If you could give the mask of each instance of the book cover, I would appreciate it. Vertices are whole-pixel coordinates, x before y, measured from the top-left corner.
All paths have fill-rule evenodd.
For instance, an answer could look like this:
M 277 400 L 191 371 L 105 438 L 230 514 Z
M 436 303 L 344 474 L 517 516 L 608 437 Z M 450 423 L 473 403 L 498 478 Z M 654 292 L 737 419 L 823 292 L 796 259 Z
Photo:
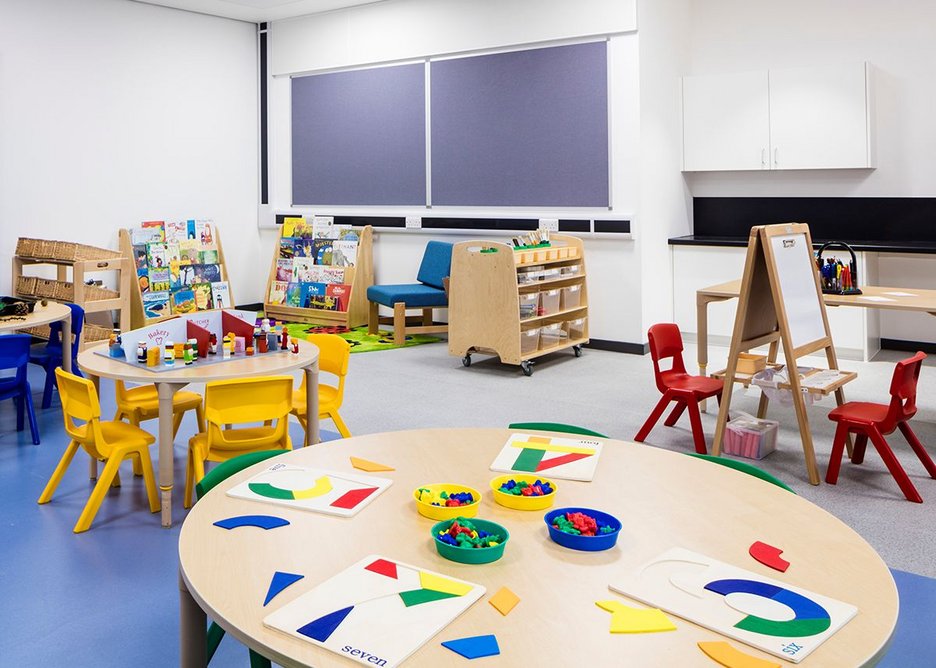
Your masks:
M 155 242 L 165 242 L 165 225 L 164 221 L 146 221 L 141 224 L 141 228 L 149 230 L 153 236 Z
M 147 227 L 133 228 L 129 229 L 131 240 L 131 244 L 135 246 L 140 245 L 144 245 L 150 243 L 160 243 L 164 241 L 164 229 L 152 226 Z
M 159 243 L 151 243 L 147 244 L 147 263 L 149 267 L 159 269 L 168 267 L 166 244 L 161 242 Z
M 300 300 L 302 308 L 324 308 L 321 306 L 313 304 L 323 300 L 326 296 L 326 284 L 315 282 L 304 282 L 299 284 L 301 285 L 301 295 Z
M 181 262 L 175 261 L 170 263 L 169 270 L 170 290 L 174 291 L 184 286 L 183 285 L 181 277 Z
M 196 283 L 191 288 L 194 294 L 195 305 L 197 310 L 209 310 L 213 308 L 213 302 L 212 285 L 209 283 Z
M 309 238 L 294 238 L 294 257 L 314 257 L 314 249 L 313 240 Z
M 188 288 L 184 288 L 172 293 L 173 313 L 180 314 L 191 313 L 196 311 L 196 307 L 194 291 Z
M 167 267 L 174 262 L 178 262 L 181 260 L 180 249 L 178 242 L 166 242 L 165 246 L 166 248 L 166 257 Z
M 314 241 L 314 250 L 315 264 L 326 266 L 331 266 L 333 263 L 333 239 L 316 238 Z
M 149 278 L 150 290 L 154 292 L 164 292 L 170 290 L 170 270 L 167 268 L 155 268 L 151 267 L 149 270 Z
M 314 264 L 313 258 L 307 257 L 297 257 L 292 260 L 293 264 L 293 269 L 292 280 L 298 282 L 311 282 L 315 279 L 312 274 L 312 268 Z
M 209 219 L 195 220 L 195 239 L 203 246 L 214 246 L 215 242 L 213 228 L 213 221 Z
M 351 285 L 345 284 L 328 284 L 326 290 L 327 297 L 334 300 L 336 305 L 335 310 L 344 312 L 348 311 L 351 292 Z
M 281 258 L 277 260 L 277 265 L 275 277 L 276 282 L 277 281 L 291 282 L 293 275 L 293 265 L 295 260 Z
M 196 264 L 192 266 L 195 276 L 195 283 L 208 283 L 217 282 L 222 280 L 220 266 L 216 264 Z
M 347 234 L 352 230 L 352 226 L 348 224 L 334 224 L 332 227 L 332 235 L 328 238 L 336 239 L 340 239 Z
M 346 238 L 333 241 L 332 246 L 332 265 L 342 267 L 350 267 L 355 266 L 358 246 L 358 241 Z
M 180 256 L 180 262 L 183 264 L 199 264 L 199 259 L 198 254 L 201 247 L 195 239 L 186 239 L 180 242 L 179 242 Z
M 295 255 L 295 249 L 296 239 L 292 237 L 283 237 L 280 239 L 279 258 L 284 259 L 292 259 Z
M 349 227 L 341 226 L 342 229 L 339 232 L 338 238 L 341 240 L 360 241 L 360 237 L 358 232 L 353 229 Z
M 148 267 L 144 265 L 143 267 L 137 269 L 137 278 L 140 289 L 143 294 L 147 293 L 150 289 L 150 285 L 148 275 Z
M 175 221 L 166 221 L 165 226 L 165 233 L 166 241 L 178 243 L 188 238 L 188 230 L 187 221 L 183 220 L 179 220 Z
M 231 301 L 229 285 L 227 281 L 219 281 L 211 283 L 212 291 L 212 299 L 214 308 L 218 309 L 231 308 L 233 305 Z
M 285 305 L 293 307 L 299 307 L 301 302 L 301 283 L 296 282 L 292 282 L 288 284 L 286 295 Z
M 219 256 L 217 250 L 200 250 L 198 253 L 198 264 L 219 264 Z
M 186 221 L 186 233 L 187 239 L 192 240 L 198 241 L 196 230 L 196 222 L 193 218 Z
M 153 318 L 165 316 L 171 314 L 170 299 L 170 292 L 146 292 L 142 297 L 145 318 Z
M 313 232 L 311 224 L 306 219 L 302 219 L 297 221 L 293 230 L 293 237 L 298 238 L 313 238 Z
M 137 270 L 146 268 L 148 264 L 148 258 L 145 244 L 132 245 L 132 253 Z
M 333 234 L 334 218 L 330 216 L 314 216 L 312 223 L 312 236 L 316 239 L 328 239 L 333 238 Z
M 282 304 L 286 301 L 286 295 L 288 287 L 288 282 L 276 280 L 272 282 L 269 295 L 268 303 L 277 305 Z
M 285 217 L 283 221 L 283 226 L 281 232 L 281 237 L 292 237 L 297 226 L 305 226 L 305 219 L 302 217 Z
M 343 284 L 345 281 L 345 271 L 343 267 L 316 266 L 320 273 L 319 281 L 331 284 Z
M 179 282 L 182 287 L 190 286 L 198 281 L 196 279 L 194 265 L 188 264 L 180 264 L 180 275 Z

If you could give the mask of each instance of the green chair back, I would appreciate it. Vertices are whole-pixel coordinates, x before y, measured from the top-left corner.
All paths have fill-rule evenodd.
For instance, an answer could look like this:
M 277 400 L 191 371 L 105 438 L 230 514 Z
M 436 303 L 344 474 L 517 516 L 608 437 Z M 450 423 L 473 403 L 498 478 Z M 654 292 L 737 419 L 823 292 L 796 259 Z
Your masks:
M 280 449 L 251 452 L 222 462 L 210 470 L 196 485 L 196 499 L 201 498 L 217 485 L 233 475 L 257 463 L 286 452 Z
M 704 454 L 692 453 L 684 453 L 692 456 L 701 459 L 742 472 L 755 477 L 782 488 L 796 495 L 795 491 L 782 481 L 760 468 L 748 463 L 723 457 Z
M 559 423 L 539 422 L 518 422 L 507 425 L 509 429 L 522 429 L 548 431 L 581 435 L 605 438 L 610 438 L 604 434 L 581 427 Z

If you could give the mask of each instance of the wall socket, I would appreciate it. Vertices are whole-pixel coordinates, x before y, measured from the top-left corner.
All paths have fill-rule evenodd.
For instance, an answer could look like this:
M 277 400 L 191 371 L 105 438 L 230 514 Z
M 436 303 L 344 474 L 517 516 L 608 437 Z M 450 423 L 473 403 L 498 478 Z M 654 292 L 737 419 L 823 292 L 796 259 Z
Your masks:
M 539 229 L 552 232 L 558 232 L 559 228 L 559 219 L 549 219 L 539 218 Z
M 421 229 L 421 217 L 415 216 L 406 216 L 405 219 L 405 229 Z

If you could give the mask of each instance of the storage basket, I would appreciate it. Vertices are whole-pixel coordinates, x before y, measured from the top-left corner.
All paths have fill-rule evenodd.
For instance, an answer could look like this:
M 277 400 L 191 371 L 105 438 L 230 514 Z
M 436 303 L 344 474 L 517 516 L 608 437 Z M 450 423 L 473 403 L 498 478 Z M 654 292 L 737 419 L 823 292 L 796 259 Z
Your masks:
M 559 288 L 554 290 L 544 291 L 539 293 L 540 297 L 540 307 L 538 311 L 540 315 L 551 315 L 557 313 L 560 309 L 560 303 L 561 297 Z
M 539 347 L 540 331 L 539 327 L 520 331 L 520 353 L 521 357 L 528 355 L 536 351 Z
M 18 276 L 16 284 L 16 293 L 22 296 L 32 296 L 36 294 L 36 290 L 37 278 L 30 276 Z
M 562 323 L 556 323 L 543 326 L 540 331 L 540 340 L 539 345 L 540 349 L 550 348 L 558 345 L 567 338 L 568 334 L 562 329 Z
M 87 343 L 109 339 L 111 333 L 110 329 L 89 323 L 86 322 L 83 326 L 82 332 L 82 336 L 86 344 Z
M 587 318 L 583 317 L 583 318 L 574 319 L 566 322 L 566 329 L 570 339 L 574 340 L 586 338 L 586 324 Z
M 575 309 L 579 307 L 581 303 L 581 285 L 573 285 L 571 286 L 563 287 L 561 290 L 561 309 L 566 310 Z
M 36 281 L 35 295 L 41 297 L 55 299 L 58 281 L 51 279 L 38 278 Z

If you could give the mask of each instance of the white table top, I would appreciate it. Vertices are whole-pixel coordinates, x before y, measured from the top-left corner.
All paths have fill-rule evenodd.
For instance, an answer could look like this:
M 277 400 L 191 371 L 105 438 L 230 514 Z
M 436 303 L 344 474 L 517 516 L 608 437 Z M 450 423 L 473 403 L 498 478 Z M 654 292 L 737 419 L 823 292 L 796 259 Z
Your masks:
M 557 506 L 583 506 L 610 512 L 625 525 L 616 547 L 606 552 L 574 552 L 550 542 L 541 512 L 512 511 L 494 503 L 488 482 L 498 474 L 488 467 L 512 432 L 504 429 L 431 429 L 360 436 L 293 451 L 281 457 L 292 463 L 352 472 L 351 454 L 395 467 L 396 471 L 367 474 L 392 478 L 394 484 L 355 517 L 347 519 L 225 496 L 225 490 L 270 465 L 262 463 L 225 481 L 195 505 L 180 530 L 181 573 L 197 603 L 229 632 L 283 666 L 352 666 L 350 660 L 262 626 L 262 618 L 362 558 L 373 553 L 484 585 L 488 594 L 404 662 L 406 666 L 463 667 L 465 659 L 439 646 L 440 641 L 494 632 L 502 649 L 496 665 L 611 665 L 658 666 L 713 666 L 695 645 L 699 641 L 722 641 L 728 638 L 672 616 L 677 632 L 634 634 L 609 634 L 610 615 L 596 606 L 595 601 L 613 599 L 640 606 L 610 591 L 607 585 L 670 547 L 682 547 L 857 606 L 859 614 L 803 661 L 802 666 L 857 666 L 874 663 L 891 637 L 899 605 L 893 578 L 876 552 L 847 525 L 805 499 L 745 474 L 677 453 L 621 441 L 607 441 L 593 483 L 558 480 Z M 438 555 L 428 533 L 434 522 L 416 514 L 412 491 L 434 481 L 468 485 L 484 493 L 478 517 L 502 523 L 512 534 L 501 561 L 472 567 L 448 561 Z M 228 531 L 211 525 L 214 521 L 242 514 L 270 514 L 290 520 L 291 526 L 265 531 L 251 527 Z M 757 540 L 779 547 L 792 566 L 783 574 L 763 566 L 748 556 L 748 547 Z M 266 608 L 261 606 L 275 570 L 307 575 L 278 595 Z M 521 603 L 504 618 L 486 600 L 504 585 L 521 597 Z M 730 644 L 747 653 L 785 663 L 733 639 Z
M 58 302 L 48 301 L 46 306 L 42 306 L 40 302 L 37 301 L 33 312 L 23 318 L 0 318 L 0 332 L 16 330 L 37 326 L 45 325 L 57 321 L 63 320 L 71 315 L 71 309 L 66 305 Z

